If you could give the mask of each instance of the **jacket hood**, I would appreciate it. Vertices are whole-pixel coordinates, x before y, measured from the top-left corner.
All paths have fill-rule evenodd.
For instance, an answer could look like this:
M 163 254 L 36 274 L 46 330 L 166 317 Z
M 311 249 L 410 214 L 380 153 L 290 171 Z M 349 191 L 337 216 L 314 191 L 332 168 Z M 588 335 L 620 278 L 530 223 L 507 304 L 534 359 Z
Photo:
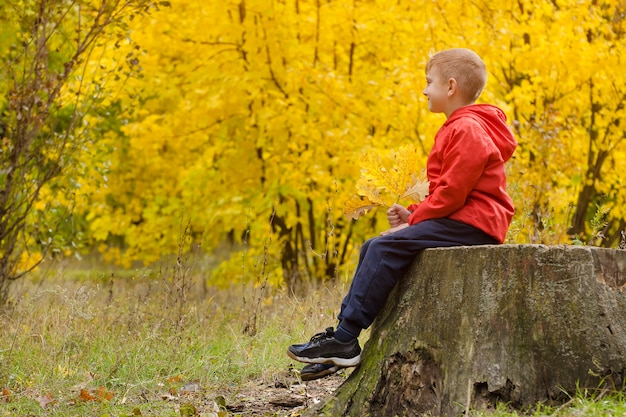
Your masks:
M 517 142 L 509 126 L 506 124 L 507 118 L 504 112 L 497 107 L 489 104 L 473 104 L 456 109 L 444 124 L 448 124 L 459 118 L 468 116 L 478 121 L 484 128 L 492 139 L 502 155 L 504 162 L 510 159 L 517 145 Z

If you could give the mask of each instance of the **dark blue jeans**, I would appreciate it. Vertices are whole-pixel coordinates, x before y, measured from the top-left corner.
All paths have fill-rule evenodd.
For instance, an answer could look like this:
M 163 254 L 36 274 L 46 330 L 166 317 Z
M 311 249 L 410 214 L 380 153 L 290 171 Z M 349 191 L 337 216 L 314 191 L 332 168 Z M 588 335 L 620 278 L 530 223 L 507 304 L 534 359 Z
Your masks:
M 445 218 L 422 221 L 389 235 L 377 237 L 367 240 L 362 246 L 358 265 L 348 293 L 343 300 L 338 318 L 342 328 L 356 335 L 370 326 L 385 303 L 391 291 L 400 278 L 404 276 L 417 254 L 427 248 L 495 244 L 499 243 L 496 239 L 469 225 Z

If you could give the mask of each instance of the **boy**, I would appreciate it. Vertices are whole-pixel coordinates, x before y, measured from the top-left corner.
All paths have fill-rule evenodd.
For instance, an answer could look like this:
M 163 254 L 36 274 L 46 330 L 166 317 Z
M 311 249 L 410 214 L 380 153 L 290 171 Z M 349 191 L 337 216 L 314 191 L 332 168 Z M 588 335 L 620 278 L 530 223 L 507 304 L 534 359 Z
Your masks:
M 366 241 L 361 250 L 358 265 L 350 288 L 342 303 L 337 330 L 330 328 L 315 335 L 307 343 L 291 345 L 287 353 L 292 359 L 309 364 L 301 372 L 302 380 L 312 380 L 332 373 L 343 367 L 359 365 L 361 350 L 357 339 L 361 331 L 371 325 L 398 279 L 402 277 L 419 252 L 425 248 L 494 244 L 503 243 L 514 212 L 512 201 L 506 191 L 505 163 L 512 155 L 517 143 L 506 123 L 506 115 L 495 106 L 475 103 L 486 83 L 487 76 L 485 64 L 477 54 L 467 49 L 458 48 L 442 51 L 431 56 L 426 67 L 426 86 L 422 93 L 428 98 L 428 107 L 431 112 L 444 113 L 447 119 L 435 136 L 434 144 L 427 161 L 427 176 L 430 183 L 428 196 L 419 204 L 413 204 L 406 208 L 395 204 L 386 212 L 391 228 L 377 237 Z

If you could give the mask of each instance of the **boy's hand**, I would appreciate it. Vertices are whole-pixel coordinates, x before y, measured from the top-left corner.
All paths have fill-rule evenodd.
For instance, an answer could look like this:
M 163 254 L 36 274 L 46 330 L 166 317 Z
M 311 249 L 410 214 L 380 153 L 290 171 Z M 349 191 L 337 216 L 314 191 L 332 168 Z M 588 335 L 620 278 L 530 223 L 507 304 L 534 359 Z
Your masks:
M 409 224 L 407 223 L 403 223 L 398 226 L 392 228 L 382 232 L 381 233 L 380 235 L 383 236 L 390 234 L 402 229 L 409 227 Z
M 394 228 L 404 223 L 407 223 L 410 212 L 404 207 L 398 204 L 394 204 L 388 209 L 387 214 L 388 220 L 391 227 Z

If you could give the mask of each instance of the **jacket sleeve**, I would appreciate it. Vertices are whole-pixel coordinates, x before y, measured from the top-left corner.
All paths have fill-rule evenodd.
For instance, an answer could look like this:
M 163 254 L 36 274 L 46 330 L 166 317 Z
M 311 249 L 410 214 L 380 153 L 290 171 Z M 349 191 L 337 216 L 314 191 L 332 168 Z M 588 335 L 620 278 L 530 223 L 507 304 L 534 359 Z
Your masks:
M 429 219 L 447 217 L 464 206 L 469 195 L 482 175 L 491 153 L 486 133 L 478 126 L 472 123 L 463 122 L 460 126 L 455 126 L 451 129 L 450 134 L 445 136 L 439 151 L 434 155 L 439 161 L 441 167 L 437 177 L 435 185 L 424 201 L 417 205 L 408 207 L 414 211 L 409 217 L 408 223 L 413 224 Z

